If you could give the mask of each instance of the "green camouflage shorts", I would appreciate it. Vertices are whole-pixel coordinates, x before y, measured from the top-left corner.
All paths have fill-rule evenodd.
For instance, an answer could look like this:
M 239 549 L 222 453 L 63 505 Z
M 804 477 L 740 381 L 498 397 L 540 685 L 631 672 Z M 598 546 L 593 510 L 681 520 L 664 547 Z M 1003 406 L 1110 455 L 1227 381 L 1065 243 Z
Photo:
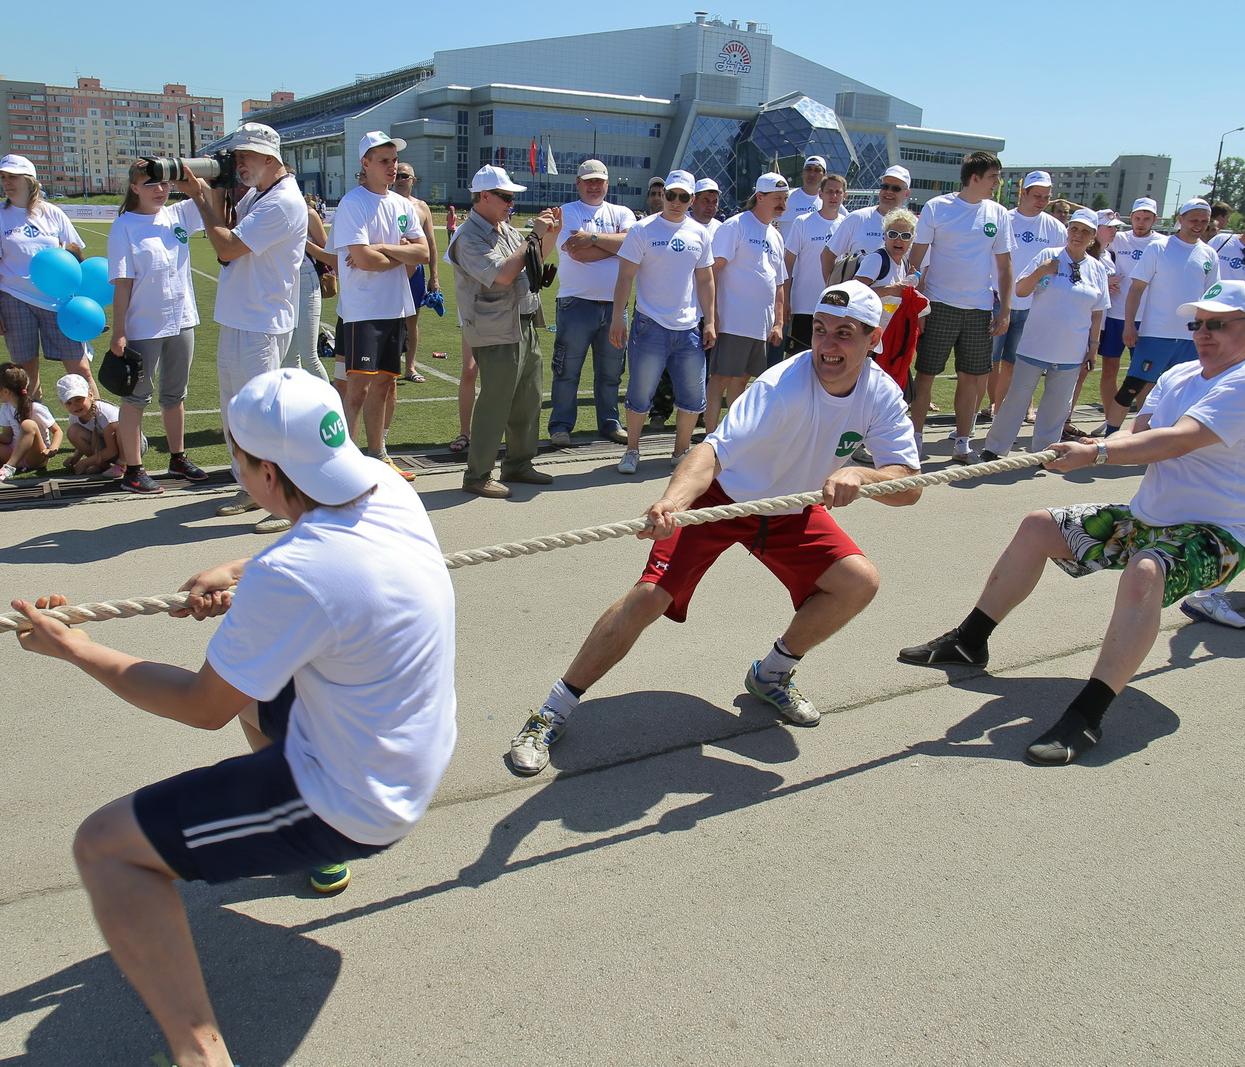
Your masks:
M 1223 529 L 1215 526 L 1191 523 L 1160 527 L 1149 526 L 1134 518 L 1126 505 L 1087 504 L 1048 509 L 1076 559 L 1052 561 L 1068 574 L 1079 577 L 1105 570 L 1123 569 L 1134 556 L 1146 552 L 1158 559 L 1165 572 L 1163 606 L 1169 606 L 1190 593 L 1228 582 L 1240 572 L 1245 561 L 1245 548 Z

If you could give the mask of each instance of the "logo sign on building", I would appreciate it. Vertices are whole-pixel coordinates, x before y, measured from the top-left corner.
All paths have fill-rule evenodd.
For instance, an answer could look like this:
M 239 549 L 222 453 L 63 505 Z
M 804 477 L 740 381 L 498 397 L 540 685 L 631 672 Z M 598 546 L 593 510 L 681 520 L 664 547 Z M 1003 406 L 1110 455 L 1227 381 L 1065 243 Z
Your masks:
M 749 50 L 743 42 L 738 40 L 731 40 L 726 43 L 719 54 L 715 68 L 718 72 L 737 75 L 750 73 L 751 65 L 751 56 Z

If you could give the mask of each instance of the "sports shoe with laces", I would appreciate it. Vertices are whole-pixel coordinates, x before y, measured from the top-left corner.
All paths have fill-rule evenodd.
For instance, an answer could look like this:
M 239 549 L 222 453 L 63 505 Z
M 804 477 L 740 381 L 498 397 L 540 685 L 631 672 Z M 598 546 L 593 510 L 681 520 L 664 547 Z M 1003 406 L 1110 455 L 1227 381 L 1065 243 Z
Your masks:
M 338 863 L 312 868 L 309 873 L 309 883 L 316 892 L 322 894 L 330 894 L 339 892 L 347 887 L 351 878 L 350 868 L 346 864 Z
M 258 510 L 259 506 L 245 491 L 241 491 L 230 501 L 218 507 L 216 512 L 217 516 L 226 517 L 240 515 L 253 510 Z
M 123 475 L 119 482 L 122 488 L 133 493 L 143 495 L 154 495 L 162 493 L 163 489 L 141 466 L 133 475 L 127 476 Z
M 914 665 L 932 665 L 957 664 L 984 667 L 988 664 L 989 657 L 988 648 L 984 646 L 976 649 L 964 645 L 956 628 L 926 643 L 901 649 L 898 654 L 898 661 Z
M 760 660 L 755 660 L 745 676 L 745 688 L 749 693 L 776 708 L 783 717 L 793 724 L 804 726 L 816 726 L 822 716 L 811 702 L 805 698 L 793 684 L 794 669 L 782 675 L 775 681 L 765 681 L 759 678 Z
M 565 722 L 558 720 L 555 712 L 545 704 L 538 711 L 531 713 L 524 727 L 511 742 L 510 752 L 511 766 L 516 773 L 527 776 L 537 774 L 547 766 L 549 761 L 548 747 L 560 739 L 565 730 Z
M 1234 609 L 1223 592 L 1203 590 L 1193 594 L 1183 600 L 1180 606 L 1181 611 L 1190 618 L 1196 621 L 1208 621 L 1239 629 L 1245 629 L 1245 617 Z
M 253 531 L 258 534 L 282 533 L 292 528 L 292 521 L 287 518 L 269 515 L 255 524 Z
M 570 433 L 565 431 L 558 431 L 550 434 L 549 442 L 551 447 L 562 448 L 570 447 L 572 441 Z
M 168 467 L 168 473 L 173 476 L 180 477 L 192 482 L 201 482 L 207 480 L 209 475 L 185 455 L 171 458 Z
M 624 453 L 617 466 L 618 473 L 626 475 L 634 475 L 637 471 L 640 455 L 638 450 L 627 449 Z
M 978 457 L 976 452 L 972 448 L 970 443 L 967 439 L 957 438 L 955 441 L 951 458 L 952 462 L 963 465 L 969 465 L 978 462 Z
M 1101 740 L 1102 732 L 1100 728 L 1092 727 L 1081 712 L 1068 709 L 1054 725 L 1034 741 L 1027 749 L 1027 757 L 1033 762 L 1046 765 L 1066 765 L 1077 759 Z

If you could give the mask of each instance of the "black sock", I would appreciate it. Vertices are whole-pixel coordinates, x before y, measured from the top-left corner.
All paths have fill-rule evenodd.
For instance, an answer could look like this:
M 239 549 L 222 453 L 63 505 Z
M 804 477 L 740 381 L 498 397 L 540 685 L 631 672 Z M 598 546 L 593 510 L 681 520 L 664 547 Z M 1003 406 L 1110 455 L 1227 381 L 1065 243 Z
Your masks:
M 957 629 L 961 639 L 968 647 L 977 649 L 984 648 L 998 624 L 978 608 L 974 608 Z
M 569 692 L 570 691 L 577 699 L 581 698 L 586 691 L 585 689 L 574 686 L 562 679 L 563 684 Z
M 1106 435 L 1109 436 L 1119 431 L 1121 426 L 1117 425 L 1113 425 L 1109 423 L 1106 423 L 1105 430 Z
M 125 468 L 124 477 L 129 478 L 136 477 L 142 469 L 141 463 L 138 465 L 127 465 Z
M 1115 691 L 1103 681 L 1091 678 L 1069 706 L 1065 715 L 1075 711 L 1083 715 L 1090 727 L 1097 729 L 1101 724 L 1104 713 L 1116 696 Z
M 185 451 L 180 451 L 178 452 L 172 452 L 170 455 L 170 460 L 173 461 L 184 460 L 185 456 Z

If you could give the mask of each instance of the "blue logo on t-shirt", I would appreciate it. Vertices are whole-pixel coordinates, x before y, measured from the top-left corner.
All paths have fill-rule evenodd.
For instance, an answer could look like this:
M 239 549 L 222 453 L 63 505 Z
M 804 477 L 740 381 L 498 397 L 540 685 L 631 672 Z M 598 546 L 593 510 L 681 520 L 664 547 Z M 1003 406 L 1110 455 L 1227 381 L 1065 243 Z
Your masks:
M 1025 243 L 1031 243 L 1038 238 L 1036 236 L 1032 231 L 1025 231 L 1020 234 L 1020 239 Z
M 1245 260 L 1238 258 L 1230 258 L 1228 261 L 1230 267 L 1235 270 L 1241 269 L 1242 266 L 1245 265 Z
M 1142 249 L 1134 249 L 1129 253 L 1135 262 L 1140 259 L 1142 255 L 1143 251 Z
M 41 235 L 41 231 L 34 225 L 28 223 L 22 227 L 20 231 L 23 235 L 29 238 L 35 238 Z
M 670 241 L 669 248 L 676 253 L 684 251 L 687 247 L 684 241 L 680 238 L 676 237 Z

